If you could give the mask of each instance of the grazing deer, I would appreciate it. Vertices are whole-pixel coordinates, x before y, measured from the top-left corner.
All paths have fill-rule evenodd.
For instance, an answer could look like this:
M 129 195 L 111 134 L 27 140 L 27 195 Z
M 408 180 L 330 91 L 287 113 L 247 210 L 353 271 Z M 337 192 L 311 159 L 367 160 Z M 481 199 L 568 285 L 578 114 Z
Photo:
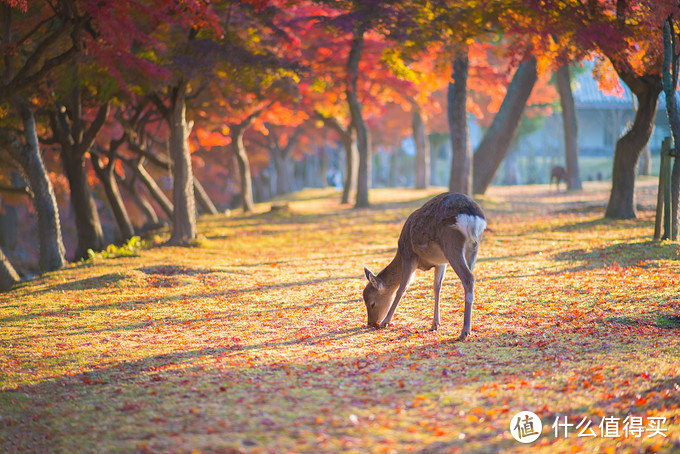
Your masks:
M 440 325 L 440 292 L 447 264 L 451 265 L 462 282 L 465 293 L 465 305 L 463 331 L 457 340 L 464 341 L 471 331 L 471 315 L 474 296 L 474 277 L 472 272 L 476 259 L 480 240 L 487 223 L 481 207 L 465 195 L 454 193 L 444 193 L 433 198 L 411 214 L 406 221 L 399 236 L 397 253 L 391 263 L 376 276 L 365 267 L 365 274 L 369 282 L 364 289 L 363 296 L 368 315 L 368 326 L 383 328 L 390 324 L 400 299 L 406 291 L 416 269 L 428 270 L 434 267 L 434 317 L 431 330 L 437 330 Z
M 567 183 L 567 172 L 564 166 L 553 166 L 551 169 L 551 181 L 550 179 L 551 185 L 555 180 L 557 189 L 559 191 L 559 185 L 562 180 L 565 184 L 566 187 Z

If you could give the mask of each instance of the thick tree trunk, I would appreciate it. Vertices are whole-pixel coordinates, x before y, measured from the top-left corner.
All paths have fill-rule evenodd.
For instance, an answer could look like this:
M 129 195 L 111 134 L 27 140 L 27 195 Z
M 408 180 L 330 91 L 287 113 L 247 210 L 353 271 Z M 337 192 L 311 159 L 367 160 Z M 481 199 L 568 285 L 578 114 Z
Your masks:
M 515 136 L 521 121 L 523 112 L 537 78 L 537 60 L 533 57 L 520 65 L 514 75 L 502 104 L 492 123 L 474 154 L 473 161 L 473 193 L 482 195 L 487 190 L 503 160 Z
M 69 184 L 71 202 L 78 234 L 78 240 L 74 256 L 75 260 L 88 258 L 88 250 L 99 251 L 106 247 L 99 215 L 89 182 L 85 154 L 92 148 L 96 136 L 107 119 L 110 107 L 108 102 L 101 106 L 95 120 L 86 128 L 83 117 L 82 98 L 82 91 L 79 85 L 71 92 L 66 109 L 59 109 L 50 113 L 50 123 L 54 138 L 60 143 L 60 154 Z
M 7 147 L 13 157 L 19 164 L 24 174 L 32 192 L 32 203 L 37 214 L 40 270 L 44 272 L 56 270 L 64 266 L 66 262 L 58 210 L 53 187 L 48 175 L 40 152 L 34 116 L 28 104 L 22 99 L 18 97 L 13 97 L 13 104 L 19 112 L 23 124 L 24 144 L 11 134 L 6 134 L 4 130 L 0 130 L 0 139 L 8 142 Z
M 187 141 L 188 129 L 186 121 L 186 81 L 180 81 L 177 86 L 171 89 L 169 120 L 170 132 L 169 151 L 172 162 L 173 182 L 173 203 L 172 232 L 169 244 L 188 244 L 197 237 L 196 218 L 196 209 L 191 159 Z
M 415 189 L 424 189 L 428 187 L 430 183 L 430 150 L 429 141 L 426 130 L 426 126 L 422 114 L 420 107 L 413 103 L 412 108 L 412 131 L 416 149 L 415 166 Z
M 362 107 L 358 97 L 357 89 L 358 69 L 364 42 L 364 26 L 360 23 L 355 30 L 347 64 L 349 82 L 346 91 L 348 104 L 352 120 L 352 125 L 356 133 L 356 143 L 359 156 L 358 177 L 355 208 L 364 208 L 370 206 L 369 199 L 370 177 L 370 147 L 369 143 L 368 130 L 363 118 L 362 111 Z
M 280 195 L 287 194 L 293 191 L 293 163 L 288 154 L 284 155 L 283 150 L 272 150 L 271 155 L 273 159 L 276 176 L 276 195 Z
M 450 137 L 452 149 L 452 159 L 449 184 L 449 191 L 470 195 L 472 191 L 472 174 L 473 156 L 468 133 L 467 114 L 467 83 L 469 66 L 468 51 L 466 47 L 456 58 L 453 63 L 453 82 L 449 82 L 447 98 L 448 104 L 447 111 Z
M 195 176 L 193 179 L 195 196 L 199 206 L 204 213 L 211 214 L 219 214 L 217 209 L 202 185 L 198 179 Z
M 74 214 L 76 227 L 78 234 L 78 240 L 74 258 L 76 260 L 88 258 L 88 250 L 101 251 L 106 247 L 100 219 L 88 180 L 86 163 L 82 155 L 74 155 L 73 150 L 67 149 L 70 147 L 62 147 L 61 155 L 69 185 L 72 209 Z
M 8 291 L 21 280 L 18 274 L 7 257 L 5 255 L 2 249 L 0 247 L 0 292 Z
M 650 148 L 648 143 L 648 145 L 644 147 L 639 158 L 638 175 L 643 175 L 647 176 L 651 175 L 652 169 L 652 161 L 651 152 Z
M 655 76 L 635 76 L 634 83 L 631 83 L 630 79 L 622 78 L 631 89 L 637 98 L 638 106 L 633 124 L 630 130 L 617 141 L 615 150 L 612 177 L 612 188 L 604 217 L 616 219 L 628 219 L 636 217 L 635 194 L 635 180 L 637 172 L 637 164 L 640 153 L 652 135 L 656 113 L 658 97 L 662 88 L 661 77 Z
M 582 190 L 582 185 L 579 172 L 578 159 L 578 146 L 577 123 L 575 104 L 571 87 L 571 75 L 569 66 L 566 64 L 559 67 L 557 71 L 557 83 L 562 110 L 563 123 L 565 146 L 565 155 L 567 175 L 567 186 L 569 190 Z

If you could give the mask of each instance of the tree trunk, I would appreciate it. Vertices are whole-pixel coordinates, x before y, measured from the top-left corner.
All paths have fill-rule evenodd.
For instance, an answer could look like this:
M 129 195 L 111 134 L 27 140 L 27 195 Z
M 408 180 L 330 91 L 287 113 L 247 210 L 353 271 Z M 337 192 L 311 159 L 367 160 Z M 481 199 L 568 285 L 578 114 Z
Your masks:
M 639 163 L 638 171 L 638 175 L 643 175 L 647 176 L 651 175 L 652 169 L 652 162 L 651 151 L 648 143 L 643 149 L 640 156 Z
M 106 167 L 103 167 L 99 161 L 98 157 L 93 155 L 91 159 L 96 173 L 104 188 L 107 199 L 115 220 L 121 237 L 121 241 L 125 242 L 134 236 L 134 228 L 130 219 L 119 190 L 118 184 L 115 176 L 115 172 L 112 157 L 108 156 L 110 160 Z
M 416 149 L 415 166 L 415 189 L 426 189 L 430 183 L 430 150 L 429 141 L 426 130 L 426 126 L 422 114 L 420 107 L 413 103 L 412 108 L 412 131 Z
M 319 179 L 319 184 L 321 188 L 328 188 L 327 176 L 329 168 L 329 161 L 327 145 L 325 138 L 323 145 L 318 149 L 318 153 L 320 153 L 320 165 L 318 177 Z
M 245 125 L 240 125 L 231 129 L 232 145 L 232 149 L 237 162 L 239 171 L 242 209 L 246 213 L 252 212 L 254 208 L 254 204 L 252 188 L 252 178 L 248 158 L 243 140 L 243 136 L 246 129 Z
M 0 247 L 0 292 L 5 292 L 11 290 L 12 287 L 19 282 L 20 282 L 20 278 L 18 274 L 7 257 L 5 255 L 2 249 Z
M 33 206 L 37 214 L 40 270 L 44 272 L 56 270 L 66 265 L 65 252 L 62 237 L 58 209 L 53 187 L 48 175 L 40 152 L 34 116 L 27 102 L 18 97 L 13 97 L 13 104 L 18 110 L 22 120 L 25 144 L 21 144 L 17 138 L 10 134 L 5 134 L 5 130 L 0 130 L 0 139 L 9 142 L 7 148 L 13 157 L 19 164 L 31 189 Z
M 362 107 L 358 97 L 357 89 L 358 69 L 364 42 L 364 25 L 360 24 L 356 26 L 354 34 L 347 64 L 347 68 L 349 81 L 346 91 L 348 104 L 352 120 L 352 124 L 356 134 L 356 143 L 359 156 L 358 177 L 355 208 L 364 208 L 370 206 L 368 194 L 370 186 L 370 148 L 369 143 L 368 130 L 362 115 Z
M 88 257 L 88 250 L 100 251 L 106 246 L 102 229 L 101 222 L 89 182 L 85 155 L 93 146 L 96 136 L 103 126 L 109 114 L 110 103 L 106 103 L 100 107 L 96 117 L 89 127 L 84 126 L 82 91 L 79 84 L 72 91 L 65 109 L 59 108 L 55 111 L 50 112 L 50 124 L 54 137 L 60 145 L 60 154 L 69 184 L 71 202 L 78 234 L 78 240 L 74 258 L 80 260 Z
M 173 214 L 174 208 L 171 201 L 167 197 L 149 174 L 144 167 L 144 158 L 140 158 L 137 162 L 136 166 L 129 164 L 132 169 L 140 179 L 151 195 L 165 213 L 169 219 L 173 219 Z
M 678 81 L 678 58 L 675 43 L 677 39 L 673 30 L 674 24 L 671 16 L 664 23 L 663 33 L 664 45 L 664 54 L 662 78 L 663 85 L 663 89 L 665 93 L 667 115 L 673 139 L 674 147 L 676 151 L 680 148 L 680 110 L 678 106 L 676 95 L 676 89 Z M 680 194 L 680 157 L 675 157 L 671 177 L 671 225 L 670 240 L 677 241 L 678 233 Z
M 345 172 L 343 184 L 343 191 L 341 199 L 341 204 L 347 204 L 349 203 L 352 192 L 356 190 L 358 175 L 358 166 L 359 154 L 352 133 L 347 134 L 342 136 L 342 141 L 345 152 Z
M 198 204 L 204 213 L 211 214 L 219 214 L 217 209 L 202 185 L 198 179 L 194 177 L 193 179 L 195 196 Z
M 290 155 L 284 153 L 279 149 L 277 150 L 271 150 L 271 155 L 273 159 L 276 176 L 276 195 L 280 195 L 287 194 L 293 191 L 293 164 Z
M 617 141 L 615 149 L 612 177 L 612 188 L 604 217 L 615 219 L 630 219 L 636 217 L 635 196 L 635 182 L 638 159 L 642 150 L 652 135 L 656 113 L 658 96 L 662 88 L 661 78 L 654 75 L 649 76 L 635 76 L 634 80 L 622 78 L 635 95 L 638 101 L 638 109 L 631 129 Z
M 577 123 L 575 104 L 571 87 L 571 75 L 569 66 L 566 64 L 559 67 L 557 71 L 557 83 L 562 110 L 563 123 L 565 146 L 565 154 L 567 177 L 567 186 L 569 190 L 582 190 L 582 185 L 579 172 L 578 159 L 578 146 Z
M 74 214 L 78 240 L 74 257 L 75 261 L 88 258 L 88 250 L 100 251 L 106 248 L 100 219 L 88 180 L 85 156 L 74 155 L 73 151 L 63 147 L 61 155 L 69 185 L 72 209 Z
M 169 244 L 188 244 L 197 237 L 196 221 L 196 209 L 191 158 L 187 142 L 188 130 L 186 119 L 186 81 L 182 81 L 170 90 L 171 96 L 169 118 L 170 133 L 169 150 L 172 162 L 173 182 L 173 203 L 172 232 Z
M 482 195 L 487 190 L 503 160 L 515 136 L 521 121 L 523 112 L 537 78 L 537 62 L 534 56 L 520 65 L 514 75 L 502 104 L 492 123 L 474 154 L 473 161 L 473 193 Z
M 467 46 L 463 52 L 456 57 L 453 64 L 453 82 L 449 82 L 447 95 L 448 105 L 447 109 L 449 129 L 452 151 L 452 159 L 449 184 L 449 191 L 470 195 L 472 191 L 472 174 L 473 156 L 468 133 L 467 114 L 467 84 L 469 63 Z
M 151 225 L 155 226 L 159 225 L 159 218 L 150 202 L 140 194 L 135 185 L 135 179 L 130 179 L 124 178 L 117 174 L 116 175 L 118 181 L 129 194 L 135 204 L 143 214 L 146 219 L 145 225 Z

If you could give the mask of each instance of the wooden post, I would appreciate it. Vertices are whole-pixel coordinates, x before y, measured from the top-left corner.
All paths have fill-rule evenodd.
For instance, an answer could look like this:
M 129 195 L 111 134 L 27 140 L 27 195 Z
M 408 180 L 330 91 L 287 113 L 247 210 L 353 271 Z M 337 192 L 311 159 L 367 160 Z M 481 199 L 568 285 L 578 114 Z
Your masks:
M 661 240 L 661 227 L 664 207 L 665 191 L 665 157 L 670 147 L 670 136 L 663 139 L 660 155 L 660 168 L 658 188 L 654 235 L 654 240 Z
M 664 231 L 663 240 L 667 240 L 671 238 L 672 227 L 671 210 L 671 184 L 672 170 L 671 166 L 672 162 L 671 158 L 672 156 L 672 150 L 670 146 L 670 139 L 669 142 L 669 146 L 662 150 L 663 154 L 662 158 L 664 177 Z

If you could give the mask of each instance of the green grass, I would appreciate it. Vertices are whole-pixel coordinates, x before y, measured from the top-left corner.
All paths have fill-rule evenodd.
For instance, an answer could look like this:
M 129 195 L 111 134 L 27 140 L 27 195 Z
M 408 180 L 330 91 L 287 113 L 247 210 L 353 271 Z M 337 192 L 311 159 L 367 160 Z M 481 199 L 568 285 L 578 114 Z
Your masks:
M 438 190 L 377 190 L 371 193 L 374 209 L 356 210 L 340 205 L 335 191 L 305 191 L 289 198 L 290 213 L 267 213 L 269 205 L 260 205 L 255 215 L 210 216 L 199 222 L 200 239 L 190 248 L 167 247 L 159 237 L 128 253 L 112 252 L 22 284 L 0 298 L 0 452 L 240 452 L 257 453 L 308 452 L 677 452 L 680 445 L 679 244 L 651 242 L 654 179 L 639 184 L 640 217 L 620 222 L 600 219 L 607 191 L 607 183 L 592 183 L 580 194 L 551 191 L 542 186 L 492 189 L 481 201 L 489 219 L 476 270 L 476 296 L 472 338 L 463 344 L 455 341 L 462 326 L 462 288 L 450 270 L 444 283 L 441 330 L 429 333 L 432 314 L 432 273 L 418 272 L 389 329 L 377 331 L 365 328 L 363 266 L 377 271 L 391 260 L 402 223 L 410 212 Z M 595 428 L 605 416 L 623 417 L 666 417 L 667 437 L 555 437 L 551 426 L 555 418 L 567 416 L 575 424 L 587 416 Z M 544 428 L 541 438 L 527 447 L 515 441 L 508 431 L 513 414 L 528 409 L 540 415 Z

